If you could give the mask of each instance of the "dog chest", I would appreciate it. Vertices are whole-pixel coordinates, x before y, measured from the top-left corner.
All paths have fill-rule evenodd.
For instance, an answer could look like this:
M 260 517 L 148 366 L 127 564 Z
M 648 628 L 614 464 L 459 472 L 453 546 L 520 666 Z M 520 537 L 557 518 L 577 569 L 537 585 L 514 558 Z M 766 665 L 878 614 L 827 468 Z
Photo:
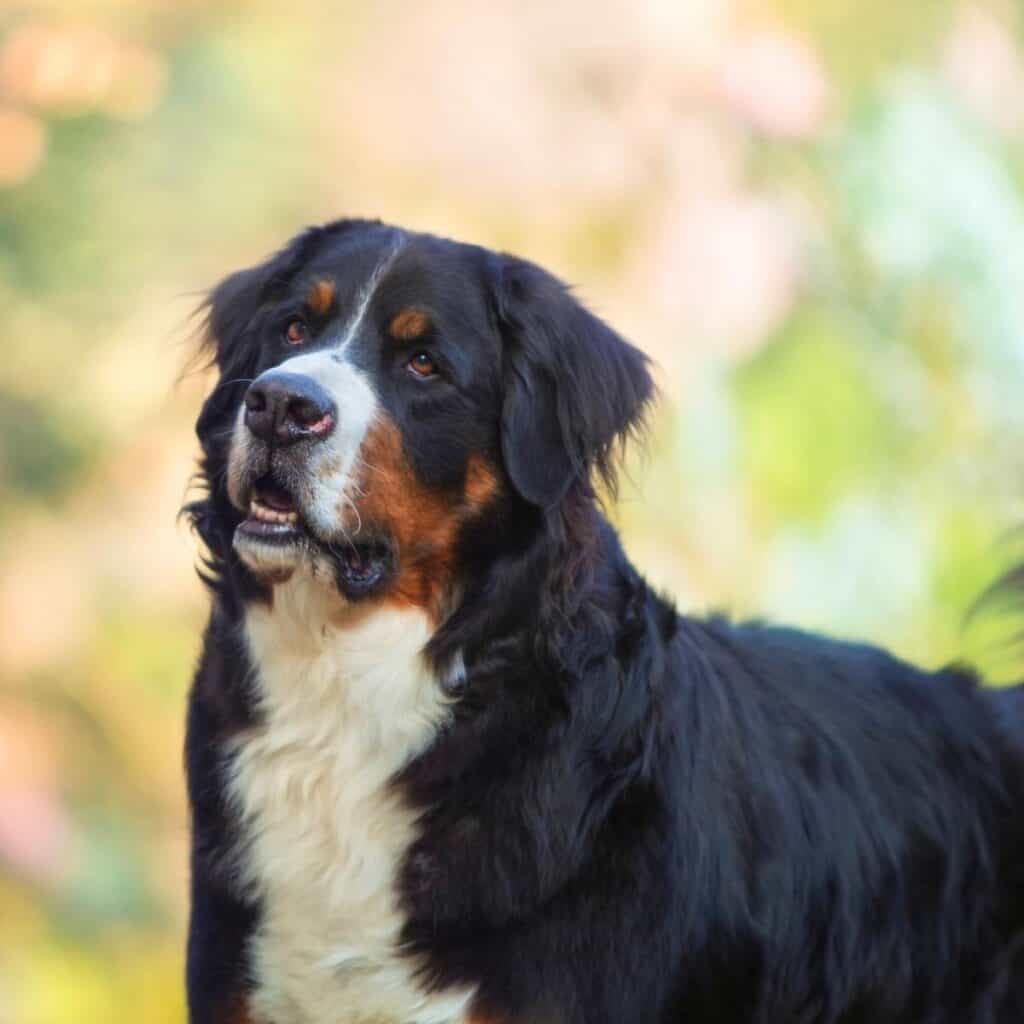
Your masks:
M 257 1020 L 281 1024 L 311 1021 L 344 1024 L 452 1024 L 462 1021 L 472 993 L 466 990 L 427 994 L 416 981 L 416 962 L 397 953 L 402 922 L 395 886 L 396 872 L 416 832 L 414 815 L 390 783 L 398 769 L 428 745 L 447 714 L 440 688 L 420 657 L 428 627 L 417 613 L 379 611 L 357 627 L 296 634 L 283 603 L 275 600 L 275 609 L 250 611 L 247 630 L 262 718 L 260 726 L 240 739 L 235 750 L 231 789 L 243 828 L 242 863 L 246 882 L 258 895 L 264 912 L 250 951 L 255 985 L 251 1008 Z

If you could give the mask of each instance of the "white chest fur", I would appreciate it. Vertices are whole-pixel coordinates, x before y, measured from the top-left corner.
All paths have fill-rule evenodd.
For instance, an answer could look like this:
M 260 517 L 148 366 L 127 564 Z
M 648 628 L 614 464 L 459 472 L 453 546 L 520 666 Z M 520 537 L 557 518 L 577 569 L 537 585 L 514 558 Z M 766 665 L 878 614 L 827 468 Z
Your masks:
M 318 588 L 301 579 L 275 588 L 274 609 L 252 608 L 246 624 L 264 723 L 238 741 L 232 786 L 247 838 L 243 862 L 247 880 L 260 896 L 265 913 L 251 949 L 256 986 L 251 1005 L 253 1019 L 270 1024 L 454 1024 L 463 1021 L 472 992 L 464 989 L 427 994 L 415 980 L 415 963 L 396 952 L 402 919 L 396 905 L 395 872 L 417 829 L 411 812 L 388 784 L 394 773 L 430 742 L 447 713 L 442 691 L 420 653 L 430 633 L 425 616 L 414 610 L 376 610 L 344 628 L 328 625 Z

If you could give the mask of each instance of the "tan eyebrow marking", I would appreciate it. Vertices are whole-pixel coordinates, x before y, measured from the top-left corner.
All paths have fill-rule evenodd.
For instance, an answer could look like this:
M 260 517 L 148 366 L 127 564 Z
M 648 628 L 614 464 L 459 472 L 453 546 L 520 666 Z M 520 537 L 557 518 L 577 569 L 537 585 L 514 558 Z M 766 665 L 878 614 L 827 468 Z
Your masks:
M 431 324 L 429 316 L 423 311 L 412 307 L 407 307 L 399 312 L 391 321 L 388 328 L 389 334 L 397 340 L 406 341 L 413 341 L 424 337 L 430 328 Z
M 309 307 L 320 316 L 326 314 L 334 301 L 335 289 L 334 283 L 326 279 L 319 279 L 311 288 L 307 294 L 306 300 Z

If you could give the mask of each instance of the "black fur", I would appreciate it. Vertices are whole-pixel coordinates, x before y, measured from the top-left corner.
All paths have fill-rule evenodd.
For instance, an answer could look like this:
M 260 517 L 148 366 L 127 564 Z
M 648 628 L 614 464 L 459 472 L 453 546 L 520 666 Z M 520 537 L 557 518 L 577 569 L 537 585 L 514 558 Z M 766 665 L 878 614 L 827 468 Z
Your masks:
M 422 959 L 425 985 L 477 985 L 476 1019 L 514 1024 L 1010 1024 L 1024 1017 L 1024 689 L 989 693 L 965 670 L 926 673 L 873 648 L 763 625 L 681 616 L 634 571 L 595 500 L 594 477 L 614 483 L 614 445 L 639 425 L 652 390 L 644 358 L 574 300 L 560 283 L 530 263 L 416 235 L 409 271 L 384 287 L 382 317 L 425 290 L 455 326 L 439 344 L 458 387 L 423 405 L 382 387 L 421 480 L 447 488 L 472 450 L 500 466 L 506 486 L 483 520 L 465 524 L 458 546 L 459 601 L 437 630 L 427 652 L 442 667 L 460 652 L 467 669 L 450 728 L 394 782 L 422 812 L 422 828 L 399 879 L 409 954 Z M 334 263 L 354 294 L 370 256 L 387 243 L 391 229 L 366 222 L 343 222 L 307 232 L 263 266 L 228 278 L 211 296 L 209 324 L 221 377 L 199 420 L 207 495 L 189 508 L 207 550 L 214 606 L 189 709 L 187 760 L 193 815 L 193 901 L 189 953 L 191 1021 L 227 1021 L 250 982 L 245 943 L 261 911 L 235 883 L 234 859 L 243 840 L 223 796 L 227 741 L 254 719 L 250 667 L 237 635 L 246 604 L 268 596 L 232 554 L 230 538 L 238 519 L 222 487 L 229 426 L 248 380 L 277 360 L 265 324 L 309 261 Z
M 508 257 L 493 259 L 493 292 L 496 311 L 506 341 L 502 422 L 502 453 L 510 479 L 523 497 L 544 509 L 558 504 L 574 480 L 585 484 L 595 471 L 607 484 L 614 485 L 614 451 L 640 423 L 652 390 L 644 356 L 568 295 L 564 285 L 534 264 Z

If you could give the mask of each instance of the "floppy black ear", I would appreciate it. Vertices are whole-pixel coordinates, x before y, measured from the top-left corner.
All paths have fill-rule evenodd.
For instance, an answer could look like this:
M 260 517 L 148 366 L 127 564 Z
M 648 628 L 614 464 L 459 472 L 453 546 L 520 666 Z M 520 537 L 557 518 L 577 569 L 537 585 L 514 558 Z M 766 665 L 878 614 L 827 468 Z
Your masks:
M 518 493 L 533 504 L 546 509 L 558 503 L 576 480 L 588 483 L 595 472 L 614 489 L 616 446 L 640 426 L 653 389 L 647 357 L 580 304 L 563 283 L 539 267 L 515 257 L 497 257 L 494 284 L 496 309 L 504 343 L 504 386 L 501 443 L 506 470 Z
M 231 274 L 214 287 L 201 304 L 199 311 L 205 314 L 204 347 L 223 374 L 233 369 L 246 334 L 251 331 L 264 304 L 283 288 L 323 241 L 354 230 L 377 226 L 380 222 L 354 218 L 343 218 L 324 225 L 307 227 L 263 262 Z
M 258 346 L 246 345 L 246 338 L 274 275 L 273 259 L 263 264 L 232 273 L 211 290 L 205 301 L 205 327 L 202 338 L 206 366 L 216 365 L 221 381 L 242 380 L 252 376 L 251 370 L 260 357 Z M 201 440 L 205 440 L 216 423 L 230 414 L 239 398 L 238 389 L 217 385 L 206 399 L 196 425 L 196 430 Z
M 333 225 L 307 228 L 261 263 L 232 273 L 211 289 L 201 307 L 206 313 L 205 341 L 219 367 L 223 370 L 265 302 L 272 298 L 277 290 L 286 285 L 305 257 L 327 233 L 339 233 L 344 221 Z
M 274 274 L 274 258 L 261 264 L 234 272 L 220 282 L 211 290 L 207 299 L 207 343 L 214 347 L 214 356 L 221 369 L 229 361 L 236 342 L 245 332 L 264 299 Z

